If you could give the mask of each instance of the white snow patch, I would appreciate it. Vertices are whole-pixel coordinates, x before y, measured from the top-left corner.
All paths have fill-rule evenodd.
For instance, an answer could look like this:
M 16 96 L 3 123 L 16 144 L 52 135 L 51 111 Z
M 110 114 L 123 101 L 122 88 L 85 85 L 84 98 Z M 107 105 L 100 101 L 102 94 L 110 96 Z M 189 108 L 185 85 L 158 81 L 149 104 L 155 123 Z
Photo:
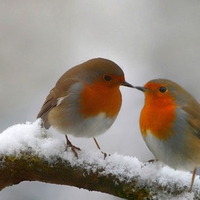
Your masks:
M 20 151 L 26 150 L 29 149 L 33 151 L 33 153 L 42 154 L 48 157 L 53 154 L 58 154 L 62 152 L 63 152 L 64 146 L 64 142 L 59 141 L 59 140 L 50 133 L 41 128 L 41 121 L 39 118 L 37 121 L 33 123 L 27 122 L 24 124 L 18 124 L 10 127 L 4 131 L 0 134 L 0 154 L 12 155 L 12 154 L 16 155 L 20 153 Z
M 140 162 L 137 158 L 127 156 L 123 156 L 116 153 L 106 157 L 105 160 L 103 155 L 99 150 L 93 151 L 84 150 L 78 151 L 78 160 L 71 151 L 65 151 L 65 139 L 61 140 L 57 138 L 52 134 L 48 131 L 41 128 L 41 120 L 39 119 L 32 123 L 28 122 L 24 124 L 18 124 L 10 127 L 4 131 L 0 135 L 0 154 L 19 156 L 21 151 L 27 151 L 29 148 L 31 152 L 40 156 L 44 158 L 50 162 L 53 162 L 53 158 L 58 156 L 70 162 L 72 166 L 81 166 L 85 168 L 88 173 L 94 172 L 98 169 L 105 169 L 100 173 L 104 174 L 114 174 L 119 177 L 120 180 L 129 182 L 134 177 L 140 177 L 141 184 L 146 183 L 151 184 L 157 182 L 163 186 L 174 188 L 175 186 L 183 188 L 186 187 L 186 191 L 185 194 L 181 194 L 180 197 L 175 198 L 176 200 L 183 199 L 193 199 L 195 193 L 187 193 L 187 189 L 190 185 L 192 175 L 188 172 L 178 171 L 174 170 L 169 167 L 162 164 L 161 162 L 147 163 Z M 200 183 L 199 176 L 196 176 L 194 187 L 195 191 L 198 191 L 200 187 Z M 170 199 L 174 199 L 171 196 Z

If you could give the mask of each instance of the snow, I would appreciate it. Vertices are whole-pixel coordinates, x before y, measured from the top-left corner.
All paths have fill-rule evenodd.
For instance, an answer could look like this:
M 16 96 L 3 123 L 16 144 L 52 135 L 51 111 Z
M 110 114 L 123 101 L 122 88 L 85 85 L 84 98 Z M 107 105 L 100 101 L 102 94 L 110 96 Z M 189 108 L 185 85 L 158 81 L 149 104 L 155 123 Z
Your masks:
M 69 161 L 72 166 L 80 166 L 86 168 L 88 173 L 93 172 L 100 168 L 106 169 L 101 172 L 104 175 L 112 173 L 119 177 L 120 180 L 129 182 L 134 177 L 140 177 L 139 180 L 140 180 L 139 184 L 149 183 L 153 188 L 153 184 L 157 182 L 161 185 L 171 189 L 171 192 L 175 186 L 182 189 L 185 187 L 186 192 L 175 198 L 171 197 L 169 199 L 193 199 L 195 193 L 188 193 L 187 189 L 190 185 L 192 175 L 189 172 L 177 171 L 169 167 L 164 165 L 160 162 L 156 162 L 148 163 L 140 162 L 137 158 L 133 157 L 120 155 L 116 153 L 106 157 L 105 160 L 102 153 L 98 149 L 95 151 L 91 151 L 87 149 L 83 149 L 77 153 L 79 157 L 78 160 L 71 151 L 65 151 L 65 139 L 61 140 L 49 131 L 47 131 L 41 128 L 41 120 L 39 119 L 32 123 L 28 122 L 24 124 L 18 124 L 10 127 L 4 131 L 0 135 L 0 154 L 11 155 L 19 156 L 21 151 L 29 149 L 34 153 L 51 162 L 55 161 L 52 159 L 56 156 L 62 157 L 64 159 Z M 196 177 L 193 189 L 197 192 L 200 187 L 200 183 L 199 176 Z

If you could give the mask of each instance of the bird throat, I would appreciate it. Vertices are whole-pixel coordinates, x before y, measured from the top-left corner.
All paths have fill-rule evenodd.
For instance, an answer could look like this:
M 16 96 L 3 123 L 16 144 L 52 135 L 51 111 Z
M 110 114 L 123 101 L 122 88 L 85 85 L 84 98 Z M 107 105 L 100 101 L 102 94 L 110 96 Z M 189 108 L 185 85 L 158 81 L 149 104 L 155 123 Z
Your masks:
M 146 101 L 141 113 L 140 120 L 140 126 L 143 137 L 145 137 L 146 136 L 148 131 L 158 139 L 167 140 L 173 134 L 172 129 L 173 124 L 176 118 L 175 111 L 176 106 L 175 105 L 173 101 L 171 102 L 166 102 L 168 101 L 162 102 L 156 101 L 155 100 L 153 104 L 151 103 L 146 99 Z M 171 101 L 171 99 L 168 100 Z

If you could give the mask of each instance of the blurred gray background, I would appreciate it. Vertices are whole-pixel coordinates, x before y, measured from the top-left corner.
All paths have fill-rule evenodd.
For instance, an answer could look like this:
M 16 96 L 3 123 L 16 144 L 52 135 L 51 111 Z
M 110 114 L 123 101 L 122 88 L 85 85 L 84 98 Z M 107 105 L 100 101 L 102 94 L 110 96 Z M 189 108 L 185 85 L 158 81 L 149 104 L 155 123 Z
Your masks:
M 55 1 L 51 0 L 30 1 L 24 0 L 0 0 L 0 89 L 1 93 L 0 114 L 0 132 L 12 125 L 29 121 L 33 122 L 46 96 L 57 80 L 65 71 L 75 65 L 95 57 L 103 57 L 115 61 L 124 71 L 126 75 L 126 80 L 134 85 L 144 85 L 149 79 L 160 78 L 168 78 L 180 84 L 200 101 L 200 65 L 200 0 L 189 1 L 183 0 L 172 1 L 146 0 L 60 0 Z M 140 111 L 143 105 L 144 96 L 141 92 L 128 88 L 122 87 L 123 99 L 123 104 L 118 117 L 111 129 L 97 139 L 103 151 L 111 153 L 117 152 L 124 155 L 135 156 L 142 161 L 153 158 L 143 141 L 141 137 L 138 122 Z M 112 196 L 70 187 L 34 182 L 23 182 L 18 185 L 6 188 L 0 194 L 0 199 L 7 200 L 31 200 L 44 199 L 69 200 L 73 199 L 92 200 L 114 200 L 119 199 Z M 92 139 L 80 139 L 70 137 L 71 141 L 76 145 L 89 151 L 97 149 Z M 52 130 L 63 141 L 63 136 Z

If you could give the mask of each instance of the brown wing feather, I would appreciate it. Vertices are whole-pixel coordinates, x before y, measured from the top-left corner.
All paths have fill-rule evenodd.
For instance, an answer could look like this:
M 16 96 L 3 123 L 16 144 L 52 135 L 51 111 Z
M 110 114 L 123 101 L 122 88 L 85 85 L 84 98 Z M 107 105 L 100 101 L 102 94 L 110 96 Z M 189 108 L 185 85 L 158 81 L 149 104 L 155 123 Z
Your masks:
M 185 106 L 182 108 L 188 115 L 187 121 L 190 126 L 191 129 L 194 134 L 199 138 L 200 138 L 200 107 L 199 103 L 195 100 L 191 100 L 187 106 Z
M 57 105 L 57 101 L 54 96 L 54 91 L 53 93 L 54 87 L 50 92 L 45 101 L 40 111 L 37 116 L 37 118 L 42 118 L 44 127 L 47 129 L 51 126 L 50 125 L 48 121 L 48 118 L 47 117 L 50 110 Z
M 65 73 L 64 76 L 61 77 L 56 84 L 56 85 L 50 92 L 48 96 L 47 96 L 45 101 L 40 111 L 37 116 L 37 118 L 42 118 L 43 122 L 43 125 L 47 130 L 51 125 L 48 120 L 48 114 L 52 108 L 53 109 L 56 105 L 57 107 L 58 98 L 63 97 L 69 94 L 69 91 L 68 91 L 71 85 L 78 82 L 77 80 L 71 78 L 67 78 L 69 74 Z

